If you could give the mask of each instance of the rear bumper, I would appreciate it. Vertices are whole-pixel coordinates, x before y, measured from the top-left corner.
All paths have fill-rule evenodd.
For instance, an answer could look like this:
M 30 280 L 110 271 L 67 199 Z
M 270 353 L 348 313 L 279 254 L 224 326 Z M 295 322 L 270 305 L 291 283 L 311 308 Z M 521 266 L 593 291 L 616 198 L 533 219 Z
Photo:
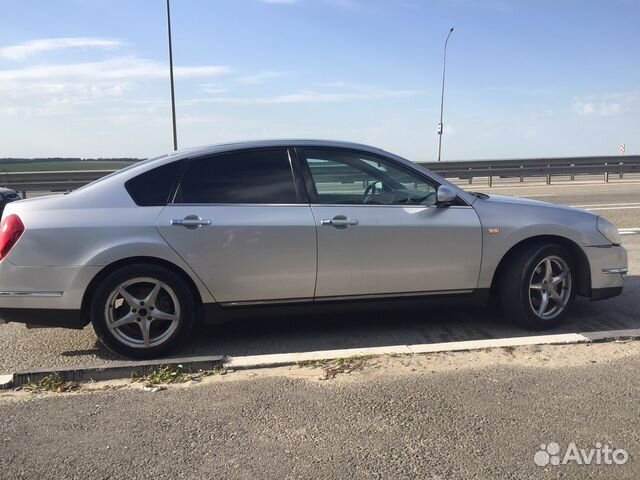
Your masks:
M 29 308 L 0 308 L 0 320 L 4 323 L 22 323 L 30 326 L 81 329 L 85 327 L 88 323 L 87 319 L 83 318 L 80 310 L 45 309 Z
M 97 266 L 67 266 L 23 267 L 12 264 L 7 258 L 0 262 L 0 319 L 6 323 L 12 322 L 27 324 L 28 326 L 73 328 L 80 329 L 87 325 L 89 321 L 81 313 L 82 300 L 88 284 L 101 267 Z
M 63 311 L 80 310 L 85 291 L 92 278 L 101 270 L 101 266 L 60 266 L 26 267 L 13 265 L 8 258 L 0 261 L 0 309 L 9 309 L 58 310 Z

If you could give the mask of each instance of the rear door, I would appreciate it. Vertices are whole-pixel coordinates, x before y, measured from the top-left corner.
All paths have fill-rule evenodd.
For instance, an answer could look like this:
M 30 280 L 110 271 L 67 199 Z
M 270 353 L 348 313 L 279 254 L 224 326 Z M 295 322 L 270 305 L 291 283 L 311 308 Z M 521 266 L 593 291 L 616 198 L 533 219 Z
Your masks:
M 316 268 L 316 240 L 315 223 L 303 188 L 299 188 L 294 178 L 289 151 L 285 148 L 269 148 L 238 151 L 193 159 L 189 161 L 172 203 L 165 208 L 157 220 L 157 227 L 165 239 L 194 270 L 208 287 L 219 303 L 234 303 L 297 299 L 312 299 L 314 291 Z
M 436 203 L 437 183 L 388 158 L 357 151 L 325 148 L 308 148 L 299 150 L 303 168 L 307 169 L 307 178 L 318 235 L 318 268 L 316 290 L 316 298 L 329 297 L 434 293 L 457 293 L 476 289 L 481 261 L 482 238 L 480 221 L 474 209 L 461 201 L 447 208 L 437 208 Z

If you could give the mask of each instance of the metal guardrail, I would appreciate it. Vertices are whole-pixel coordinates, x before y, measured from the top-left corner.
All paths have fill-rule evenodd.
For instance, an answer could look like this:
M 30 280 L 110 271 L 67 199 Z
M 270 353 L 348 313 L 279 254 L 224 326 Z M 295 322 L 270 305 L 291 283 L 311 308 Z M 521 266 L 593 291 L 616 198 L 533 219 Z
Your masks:
M 494 177 L 511 178 L 518 178 L 522 182 L 525 177 L 546 177 L 546 183 L 550 184 L 553 176 L 569 176 L 572 181 L 576 175 L 603 175 L 603 182 L 609 182 L 609 174 L 618 174 L 621 179 L 625 173 L 640 173 L 640 155 L 631 155 L 623 157 L 596 156 L 590 157 L 545 158 L 487 161 L 424 163 L 420 164 L 447 178 L 467 179 L 471 185 L 474 177 L 487 178 L 488 185 L 492 186 Z
M 87 184 L 113 172 L 112 170 L 85 170 L 81 171 L 52 171 L 30 172 L 6 172 L 0 173 L 0 186 L 6 187 L 23 193 L 23 198 L 26 198 L 26 192 L 48 191 L 61 192 L 71 191 Z
M 486 178 L 488 185 L 492 186 L 494 177 L 509 178 L 518 178 L 521 182 L 526 177 L 546 177 L 546 183 L 550 184 L 553 176 L 569 176 L 572 181 L 576 175 L 603 175 L 603 182 L 608 182 L 611 174 L 616 174 L 621 178 L 627 173 L 640 173 L 640 155 L 630 155 L 623 157 L 610 157 L 606 156 L 590 157 L 556 158 L 468 161 L 419 163 L 444 177 L 466 180 L 471 184 L 474 178 Z M 25 197 L 27 192 L 42 191 L 69 191 L 80 187 L 112 172 L 106 170 L 82 171 L 7 172 L 0 174 L 0 185 L 22 192 Z

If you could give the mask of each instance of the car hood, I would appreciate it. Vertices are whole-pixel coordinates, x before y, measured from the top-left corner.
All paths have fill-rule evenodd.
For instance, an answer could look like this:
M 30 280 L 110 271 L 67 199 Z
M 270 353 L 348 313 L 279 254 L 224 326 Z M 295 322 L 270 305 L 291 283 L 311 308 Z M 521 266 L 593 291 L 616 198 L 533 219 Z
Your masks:
M 496 195 L 490 194 L 484 201 L 492 203 L 511 204 L 526 206 L 540 207 L 564 210 L 584 212 L 596 216 L 593 213 L 586 210 L 568 206 L 555 204 L 531 199 L 501 195 Z

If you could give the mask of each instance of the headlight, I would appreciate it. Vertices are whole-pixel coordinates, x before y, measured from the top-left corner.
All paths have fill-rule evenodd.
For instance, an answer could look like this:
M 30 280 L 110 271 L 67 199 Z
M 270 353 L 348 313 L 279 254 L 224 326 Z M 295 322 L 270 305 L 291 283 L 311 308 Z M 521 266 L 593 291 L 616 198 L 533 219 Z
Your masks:
M 622 240 L 615 225 L 602 217 L 598 217 L 597 224 L 597 228 L 600 233 L 608 240 L 615 245 L 620 245 L 622 242 Z

